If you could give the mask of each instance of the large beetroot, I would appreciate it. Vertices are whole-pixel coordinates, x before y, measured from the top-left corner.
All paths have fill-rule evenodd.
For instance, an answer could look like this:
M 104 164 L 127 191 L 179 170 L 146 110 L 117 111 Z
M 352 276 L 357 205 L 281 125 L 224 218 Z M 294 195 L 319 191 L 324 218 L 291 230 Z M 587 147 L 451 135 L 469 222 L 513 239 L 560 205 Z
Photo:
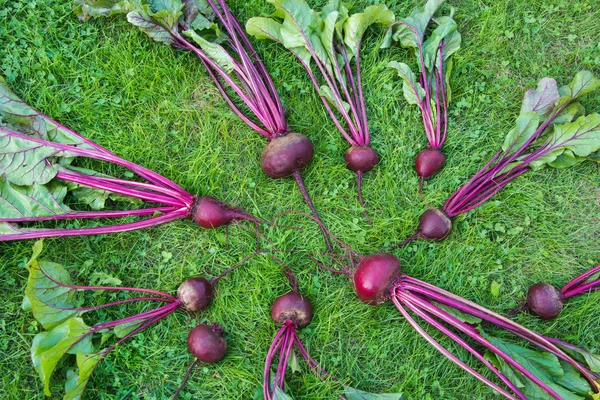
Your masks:
M 452 218 L 470 211 L 484 203 L 519 176 L 533 170 L 541 169 L 547 166 L 558 168 L 566 168 L 587 160 L 600 161 L 599 157 L 592 157 L 600 148 L 600 114 L 596 113 L 586 114 L 578 99 L 600 88 L 600 79 L 596 79 L 589 71 L 580 71 L 569 84 L 559 88 L 553 78 L 544 78 L 539 81 L 537 89 L 530 89 L 525 94 L 520 114 L 516 121 L 515 126 L 507 135 L 501 150 L 494 155 L 468 182 L 452 194 L 446 201 L 442 209 L 429 209 L 421 215 L 418 227 L 414 235 L 398 245 L 402 245 L 414 239 L 441 240 L 450 233 L 452 226 Z
M 289 177 L 294 178 L 305 200 L 323 233 L 328 249 L 331 250 L 330 240 L 304 185 L 301 170 L 312 161 L 314 153 L 312 142 L 301 133 L 291 132 L 286 122 L 284 109 L 270 76 L 244 31 L 224 0 L 186 1 L 179 0 L 164 2 L 145 0 L 138 1 L 120 0 L 97 1 L 93 0 L 75 0 L 77 15 L 83 20 L 92 17 L 109 16 L 115 14 L 126 14 L 127 20 L 154 40 L 193 53 L 201 62 L 231 109 L 251 128 L 265 137 L 268 142 L 261 156 L 261 166 L 264 173 L 274 179 Z
M 428 147 L 418 154 L 415 161 L 415 169 L 420 178 L 420 185 L 426 179 L 434 175 L 444 166 L 446 159 L 444 155 L 440 150 L 446 140 L 448 125 L 448 105 L 450 101 L 450 94 L 449 75 L 452 68 L 451 55 L 460 48 L 461 38 L 451 12 L 449 16 L 443 16 L 431 19 L 444 0 L 430 0 L 423 6 L 413 10 L 408 17 L 394 23 L 390 29 L 382 47 L 390 47 L 392 40 L 399 42 L 401 46 L 410 50 L 417 56 L 418 74 L 415 74 L 407 64 L 394 61 L 390 62 L 389 66 L 396 69 L 403 80 L 403 93 L 407 103 L 417 105 L 421 112 L 425 132 L 429 143 Z M 434 28 L 429 32 L 428 27 L 434 20 Z
M 0 241 L 16 240 L 47 237 L 92 235 L 128 231 L 154 226 L 174 220 L 188 218 L 205 228 L 215 228 L 239 220 L 248 220 L 257 224 L 261 221 L 241 210 L 208 196 L 195 196 L 160 174 L 121 158 L 104 148 L 29 106 L 8 88 L 4 80 L 0 77 L 0 115 L 5 123 L 0 125 L 0 209 Z M 41 223 L 53 221 L 82 219 L 109 220 L 124 217 L 142 217 L 135 222 L 119 223 L 105 223 L 101 226 L 74 228 L 44 228 Z M 108 163 L 124 168 L 131 178 L 116 177 L 76 166 L 75 158 L 86 158 Z M 121 210 L 104 210 L 107 201 L 120 204 Z M 74 210 L 75 206 L 83 210 Z
M 346 166 L 357 174 L 358 199 L 364 211 L 364 203 L 361 187 L 363 174 L 372 170 L 379 162 L 379 154 L 370 147 L 370 135 L 361 77 L 360 53 L 363 36 L 370 25 L 378 24 L 388 27 L 394 20 L 394 14 L 383 4 L 366 7 L 363 12 L 349 15 L 349 11 L 345 4 L 336 0 L 331 0 L 320 12 L 314 11 L 305 0 L 286 1 L 274 0 L 268 1 L 277 9 L 271 18 L 259 17 L 251 18 L 245 26 L 249 34 L 261 39 L 269 39 L 281 43 L 296 56 L 308 73 L 323 102 L 328 113 L 338 130 L 351 146 L 345 153 Z M 310 65 L 316 66 L 314 72 Z

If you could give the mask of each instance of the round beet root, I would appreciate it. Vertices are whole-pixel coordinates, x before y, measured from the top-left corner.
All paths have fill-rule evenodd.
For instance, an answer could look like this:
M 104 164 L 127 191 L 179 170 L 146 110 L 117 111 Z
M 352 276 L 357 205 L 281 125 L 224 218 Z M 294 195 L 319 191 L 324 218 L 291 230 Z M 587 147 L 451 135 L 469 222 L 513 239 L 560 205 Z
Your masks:
M 562 311 L 563 305 L 560 292 L 551 285 L 546 283 L 537 283 L 529 288 L 526 305 L 529 311 L 543 320 L 547 320 L 555 318 Z
M 274 302 L 271 309 L 271 318 L 277 323 L 282 324 L 286 321 L 289 320 L 295 323 L 300 328 L 307 326 L 310 322 L 312 318 L 312 307 L 309 301 L 304 297 L 295 291 L 291 291 L 277 298 Z
M 229 223 L 241 214 L 237 209 L 212 197 L 204 196 L 197 200 L 192 209 L 192 220 L 202 227 L 207 229 L 216 228 Z
M 222 329 L 217 325 L 210 327 L 204 324 L 200 324 L 192 329 L 188 336 L 188 350 L 200 361 L 207 364 L 217 362 L 224 358 L 227 348 L 227 344 L 224 338 Z
M 371 305 L 378 305 L 390 300 L 389 288 L 400 278 L 401 270 L 401 263 L 397 257 L 388 253 L 381 253 L 368 256 L 362 259 L 358 266 L 353 278 L 355 291 L 359 299 L 364 302 Z
M 361 146 L 352 146 L 346 151 L 345 156 L 345 160 L 348 168 L 356 172 L 363 172 L 363 173 L 371 171 L 380 161 L 378 153 L 374 150 L 369 147 Z
M 417 173 L 421 178 L 426 179 L 436 174 L 445 164 L 446 159 L 443 153 L 436 149 L 425 149 L 420 152 L 417 156 L 415 162 L 415 168 Z
M 193 312 L 202 310 L 208 306 L 212 300 L 213 296 L 213 291 L 212 284 L 206 278 L 194 277 L 183 282 L 179 287 L 177 291 L 177 297 L 180 302 L 182 307 L 189 311 Z
M 314 154 L 314 150 L 312 142 L 305 136 L 299 133 L 288 133 L 288 134 L 277 136 L 270 141 L 265 148 L 262 154 L 261 161 L 261 166 L 264 173 L 272 178 L 282 178 L 290 175 L 295 171 L 303 168 L 310 163 Z
M 418 232 L 420 237 L 427 240 L 440 240 L 445 238 L 450 232 L 452 228 L 452 223 L 450 219 L 443 211 L 436 209 L 427 209 L 421 216 L 419 221 Z

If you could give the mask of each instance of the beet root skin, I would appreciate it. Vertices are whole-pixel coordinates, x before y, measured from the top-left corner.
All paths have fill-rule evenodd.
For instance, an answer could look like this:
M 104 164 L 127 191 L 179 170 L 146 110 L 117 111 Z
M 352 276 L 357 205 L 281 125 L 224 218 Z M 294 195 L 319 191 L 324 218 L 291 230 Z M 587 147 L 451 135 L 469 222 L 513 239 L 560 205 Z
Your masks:
M 417 156 L 415 160 L 415 169 L 417 173 L 421 178 L 426 179 L 430 178 L 438 172 L 445 164 L 446 158 L 442 152 L 437 149 L 428 148 L 421 151 Z
M 345 155 L 345 159 L 347 167 L 353 171 L 357 172 L 361 172 L 365 173 L 370 171 L 378 164 L 380 160 L 379 155 L 375 150 L 369 147 L 363 146 L 352 146 L 346 151 Z
M 562 311 L 563 305 L 562 297 L 559 291 L 551 285 L 546 283 L 541 282 L 529 287 L 526 305 L 528 310 L 533 314 L 543 320 L 548 320 L 556 318 L 560 313 Z
M 261 168 L 265 174 L 274 179 L 290 176 L 294 172 L 303 168 L 310 163 L 314 155 L 314 148 L 312 142 L 306 136 L 299 133 L 292 132 L 274 137 L 267 145 L 263 151 L 261 158 Z
M 204 309 L 211 303 L 213 296 L 213 288 L 211 282 L 204 278 L 198 277 L 194 277 L 183 282 L 179 287 L 177 291 L 177 297 L 182 307 L 191 312 L 196 312 Z
M 228 224 L 233 220 L 240 217 L 243 213 L 241 210 L 237 209 L 210 196 L 203 196 L 196 201 L 192 209 L 192 220 L 197 224 L 204 228 L 209 229 L 216 228 Z
M 208 364 L 217 362 L 224 358 L 227 348 L 227 344 L 223 336 L 222 329 L 216 326 L 211 327 L 205 324 L 200 324 L 193 328 L 188 335 L 188 349 L 199 361 Z
M 436 209 L 428 209 L 421 215 L 417 231 L 420 237 L 427 240 L 441 240 L 448 236 L 452 228 L 452 224 L 451 220 L 442 210 Z
M 353 276 L 354 288 L 358 298 L 363 302 L 370 305 L 378 305 L 390 300 L 390 295 L 389 291 L 393 284 L 400 279 L 401 273 L 401 264 L 398 258 L 392 254 L 388 253 L 377 253 L 366 257 L 361 260 Z
M 294 322 L 300 329 L 306 326 L 311 322 L 313 314 L 312 307 L 309 301 L 299 293 L 294 291 L 291 291 L 279 297 L 273 303 L 270 314 L 272 319 L 279 324 L 284 324 L 287 320 Z

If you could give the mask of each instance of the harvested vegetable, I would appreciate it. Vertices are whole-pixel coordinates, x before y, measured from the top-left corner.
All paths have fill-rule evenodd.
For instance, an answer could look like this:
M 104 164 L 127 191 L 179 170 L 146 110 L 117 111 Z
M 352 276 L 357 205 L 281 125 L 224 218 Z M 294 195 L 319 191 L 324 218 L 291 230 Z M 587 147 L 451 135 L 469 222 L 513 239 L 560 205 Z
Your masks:
M 419 107 L 429 145 L 416 156 L 415 167 L 422 187 L 423 180 L 435 175 L 444 165 L 446 161 L 444 154 L 440 151 L 446 139 L 448 126 L 448 107 L 451 97 L 451 91 L 449 81 L 452 64 L 451 55 L 460 48 L 461 36 L 453 19 L 453 9 L 449 16 L 443 16 L 432 19 L 439 7 L 443 4 L 444 0 L 429 0 L 423 7 L 415 8 L 407 18 L 396 22 L 391 26 L 382 47 L 389 47 L 392 41 L 399 42 L 401 46 L 413 51 L 416 55 L 419 73 L 418 77 L 407 64 L 394 61 L 390 62 L 389 66 L 397 70 L 399 75 L 403 80 L 403 93 L 406 101 Z M 427 31 L 432 20 L 434 24 L 433 30 Z
M 284 109 L 269 74 L 241 26 L 223 0 L 200 0 L 196 1 L 182 0 L 159 1 L 147 0 L 109 0 L 100 2 L 93 0 L 75 0 L 76 12 L 81 20 L 117 14 L 126 14 L 127 21 L 148 35 L 152 40 L 180 49 L 192 52 L 202 63 L 229 106 L 249 127 L 267 138 L 268 143 L 261 156 L 261 166 L 264 173 L 274 179 L 293 176 L 305 200 L 323 233 L 328 249 L 332 249 L 325 227 L 321 221 L 304 185 L 301 170 L 312 161 L 314 153 L 312 142 L 303 134 L 291 132 L 286 122 Z
M 285 375 L 289 365 L 297 363 L 294 351 L 295 346 L 313 371 L 323 382 L 327 378 L 336 382 L 338 381 L 318 365 L 318 364 L 308 353 L 296 331 L 299 328 L 304 328 L 312 321 L 313 309 L 308 299 L 299 293 L 296 279 L 291 269 L 286 267 L 285 272 L 292 287 L 292 290 L 280 296 L 273 302 L 270 313 L 271 319 L 281 327 L 275 336 L 268 352 L 265 363 L 263 383 L 263 396 L 265 400 L 280 400 L 291 399 L 285 391 Z M 378 399 L 401 400 L 402 394 L 374 394 L 358 390 L 345 385 L 345 396 L 337 395 L 343 400 Z M 271 367 L 275 361 L 275 356 L 279 358 L 275 372 L 272 377 Z
M 553 78 L 544 78 L 539 81 L 537 88 L 528 90 L 525 94 L 520 114 L 516 121 L 516 125 L 508 134 L 500 151 L 493 156 L 491 160 L 464 185 L 450 196 L 441 209 L 428 209 L 421 215 L 418 228 L 413 236 L 395 246 L 401 246 L 417 238 L 429 240 L 440 240 L 448 236 L 452 227 L 452 218 L 472 210 L 487 201 L 517 177 L 532 170 L 538 170 L 548 166 L 556 168 L 567 168 L 587 160 L 600 161 L 594 154 L 600 150 L 600 114 L 596 113 L 587 114 L 578 100 L 600 87 L 600 79 L 595 78 L 589 71 L 580 71 L 569 85 L 558 88 L 557 83 Z
M 364 203 L 361 187 L 363 174 L 372 170 L 379 161 L 379 154 L 370 147 L 370 135 L 361 78 L 360 52 L 363 36 L 370 25 L 377 24 L 387 27 L 394 21 L 394 14 L 383 4 L 366 7 L 363 12 L 350 15 L 347 5 L 338 0 L 332 0 L 319 12 L 312 9 L 305 0 L 268 0 L 277 9 L 270 18 L 260 17 L 251 18 L 246 25 L 246 29 L 249 34 L 260 39 L 270 39 L 280 43 L 295 55 L 308 73 L 323 102 L 328 113 L 338 130 L 351 146 L 345 153 L 346 166 L 357 174 L 357 188 L 359 201 L 364 210 Z M 315 70 L 310 67 L 314 62 Z
M 140 332 L 166 318 L 180 308 L 193 312 L 200 311 L 208 306 L 213 296 L 213 287 L 222 277 L 245 263 L 252 255 L 226 270 L 213 279 L 191 278 L 181 284 L 175 297 L 161 291 L 139 288 L 95 285 L 87 286 L 74 285 L 66 269 L 55 263 L 37 259 L 42 250 L 42 240 L 35 242 L 32 257 L 26 265 L 29 275 L 23 305 L 24 309 L 32 312 L 34 317 L 45 330 L 34 337 L 31 350 L 33 364 L 43 383 L 45 395 L 50 396 L 50 380 L 59 361 L 67 354 L 75 354 L 77 367 L 68 371 L 64 399 L 76 399 L 80 398 L 93 371 L 99 362 L 118 346 Z M 227 348 L 222 329 L 217 325 L 210 326 L 202 324 L 192 329 L 188 336 L 188 350 L 203 364 L 213 363 L 222 359 Z M 144 304 L 163 304 L 157 307 L 134 315 L 89 326 L 82 320 L 84 314 L 104 309 L 119 307 L 129 303 Z M 83 306 L 82 292 L 98 294 L 105 292 L 117 295 L 116 300 L 102 304 L 90 306 Z M 190 375 L 194 362 L 190 367 L 178 391 L 176 397 Z M 102 348 L 113 334 L 116 340 L 110 346 Z M 140 293 L 139 297 L 125 297 L 125 293 Z
M 416 331 L 441 353 L 468 373 L 508 399 L 552 398 L 557 399 L 580 399 L 597 396 L 600 391 L 597 382 L 600 378 L 600 358 L 574 345 L 538 334 L 494 312 L 435 286 L 408 276 L 401 271 L 401 263 L 397 257 L 388 253 L 359 256 L 358 265 L 352 270 L 347 267 L 334 272 L 345 274 L 352 279 L 356 296 L 368 305 L 379 305 L 392 301 L 402 315 Z M 483 376 L 435 339 L 411 316 L 411 311 L 438 331 L 466 350 L 486 366 L 502 382 L 502 386 Z M 527 348 L 492 336 L 484 331 L 483 326 L 500 328 L 506 333 L 529 342 Z
M 237 208 L 224 203 L 212 197 L 192 195 L 175 183 L 155 172 L 121 158 L 97 144 L 87 139 L 29 106 L 8 88 L 4 80 L 0 79 L 0 171 L 0 241 L 50 237 L 94 235 L 128 231 L 154 226 L 178 219 L 189 218 L 203 228 L 215 228 L 239 220 L 250 221 L 257 225 L 262 221 Z M 59 220 L 123 218 L 121 217 L 144 217 L 138 221 L 120 224 L 115 223 L 94 227 L 72 228 L 43 228 L 31 224 Z M 143 180 L 114 177 L 92 170 L 79 167 L 73 161 L 77 158 L 88 158 L 124 167 L 132 177 L 136 175 Z M 108 200 L 120 203 L 122 210 L 103 210 Z M 75 210 L 73 203 L 85 210 Z M 145 202 L 152 206 L 143 208 Z
M 542 282 L 536 283 L 529 288 L 527 298 L 525 304 L 516 310 L 516 312 L 526 310 L 537 316 L 543 320 L 548 320 L 556 318 L 562 310 L 564 301 L 570 298 L 589 292 L 600 290 L 600 278 L 592 279 L 593 275 L 600 273 L 600 266 L 597 266 L 580 275 L 569 282 L 559 290 L 550 284 Z

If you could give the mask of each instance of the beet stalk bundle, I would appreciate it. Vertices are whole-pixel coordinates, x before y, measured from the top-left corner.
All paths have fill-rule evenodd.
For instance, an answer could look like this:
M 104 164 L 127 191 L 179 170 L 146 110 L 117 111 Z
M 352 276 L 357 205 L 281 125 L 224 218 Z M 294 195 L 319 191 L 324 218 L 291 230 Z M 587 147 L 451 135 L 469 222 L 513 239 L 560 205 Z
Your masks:
M 175 296 L 156 290 L 127 287 L 91 285 L 86 286 L 74 285 L 66 269 L 59 264 L 37 259 L 42 251 L 42 241 L 37 241 L 33 248 L 33 254 L 26 266 L 29 272 L 23 308 L 32 312 L 34 317 L 46 331 L 36 335 L 32 341 L 31 354 L 33 364 L 44 385 L 46 395 L 50 396 L 50 379 L 59 361 L 68 354 L 76 355 L 76 369 L 68 372 L 65 387 L 65 399 L 75 399 L 81 396 L 93 371 L 99 362 L 118 346 L 140 332 L 166 318 L 178 309 L 196 313 L 204 309 L 211 303 L 214 294 L 213 287 L 222 277 L 241 266 L 258 252 L 249 256 L 211 280 L 201 277 L 189 278 L 180 285 Z M 193 366 L 198 361 L 207 364 L 219 361 L 224 357 L 227 346 L 221 328 L 217 325 L 200 324 L 193 328 L 188 335 L 188 349 L 196 358 L 175 395 L 175 398 L 190 375 Z M 104 309 L 119 307 L 131 303 L 150 305 L 159 304 L 156 308 L 151 308 L 134 315 L 89 326 L 81 319 L 82 315 Z M 83 306 L 79 293 L 114 293 L 116 300 L 99 305 Z M 109 347 L 101 348 L 112 333 L 116 339 Z M 137 293 L 139 297 L 126 297 L 127 293 Z
M 357 174 L 357 188 L 359 201 L 364 210 L 364 203 L 361 188 L 363 174 L 372 170 L 379 161 L 379 154 L 370 147 L 370 134 L 362 85 L 360 61 L 360 49 L 364 34 L 370 25 L 377 24 L 388 27 L 394 20 L 394 15 L 385 5 L 369 6 L 363 12 L 350 15 L 347 6 L 338 0 L 332 0 L 319 12 L 315 11 L 303 0 L 268 0 L 276 9 L 271 18 L 255 17 L 248 20 L 245 28 L 249 34 L 260 39 L 269 39 L 280 43 L 294 54 L 306 70 L 336 127 L 351 146 L 345 153 L 346 165 Z M 315 63 L 316 71 L 311 70 L 311 63 Z
M 597 275 L 594 279 L 593 275 L 600 273 L 600 266 L 597 266 L 575 278 L 558 290 L 551 284 L 543 282 L 536 283 L 529 288 L 526 303 L 511 314 L 526 310 L 543 320 L 548 320 L 556 318 L 562 310 L 564 301 L 570 298 L 589 292 L 600 290 L 600 279 Z
M 427 28 L 438 8 L 443 4 L 444 0 L 429 0 L 424 6 L 413 10 L 407 18 L 396 22 L 390 27 L 382 48 L 390 47 L 392 40 L 400 43 L 402 47 L 414 50 L 417 60 L 419 72 L 418 77 L 407 64 L 394 61 L 390 62 L 389 66 L 397 70 L 399 75 L 403 80 L 403 93 L 407 102 L 418 106 L 421 112 L 425 132 L 429 143 L 428 147 L 417 155 L 415 162 L 415 168 L 420 178 L 420 187 L 424 180 L 434 175 L 445 165 L 446 158 L 440 150 L 445 143 L 448 127 L 448 106 L 451 96 L 449 78 L 452 67 L 451 55 L 459 49 L 461 44 L 461 36 L 453 19 L 453 12 L 448 16 L 444 16 L 434 19 L 435 27 L 425 40 Z
M 450 196 L 441 209 L 428 209 L 421 215 L 418 227 L 414 235 L 394 247 L 401 246 L 417 238 L 429 240 L 440 240 L 448 236 L 452 227 L 452 218 L 470 211 L 483 204 L 516 178 L 532 170 L 538 170 L 548 166 L 556 168 L 566 168 L 587 160 L 600 161 L 596 154 L 600 149 L 600 114 L 596 113 L 586 114 L 578 99 L 600 87 L 600 79 L 596 79 L 589 71 L 580 71 L 569 85 L 558 88 L 556 81 L 551 78 L 544 78 L 539 81 L 537 89 L 530 89 L 525 94 L 520 114 L 513 129 L 508 133 L 501 150 L 494 155 L 491 160 L 464 185 Z
M 301 133 L 291 132 L 286 122 L 284 109 L 270 76 L 241 26 L 223 0 L 175 0 L 166 2 L 147 0 L 130 1 L 126 0 L 111 0 L 99 2 L 91 0 L 75 0 L 76 12 L 81 20 L 117 14 L 126 14 L 128 22 L 137 27 L 155 41 L 183 50 L 192 52 L 202 63 L 228 105 L 249 127 L 267 138 L 268 143 L 261 156 L 261 166 L 264 173 L 274 179 L 293 176 L 305 200 L 323 233 L 328 249 L 332 249 L 326 231 L 310 198 L 303 182 L 301 171 L 312 160 L 314 153 L 312 142 Z
M 203 228 L 215 228 L 237 220 L 249 220 L 257 225 L 262 221 L 253 217 L 242 210 L 225 204 L 212 197 L 192 195 L 170 180 L 155 172 L 123 159 L 32 108 L 9 89 L 4 80 L 0 78 L 0 169 L 0 241 L 50 237 L 94 235 L 128 231 L 154 226 L 178 219 L 190 218 Z M 63 220 L 86 219 L 106 219 L 124 217 L 142 217 L 140 221 L 85 228 L 60 228 L 50 229 L 30 227 L 31 223 Z M 74 158 L 89 158 L 124 167 L 132 177 L 136 175 L 144 181 L 118 178 L 73 165 Z M 122 210 L 102 210 L 107 200 L 130 204 Z M 74 211 L 65 201 L 70 197 L 92 210 Z M 143 203 L 150 203 L 151 207 L 139 208 Z
M 352 280 L 357 297 L 369 305 L 379 305 L 392 301 L 407 322 L 437 350 L 461 368 L 508 399 L 550 398 L 557 399 L 581 399 L 600 394 L 600 357 L 569 343 L 538 334 L 490 310 L 435 286 L 413 278 L 401 272 L 401 263 L 397 257 L 388 253 L 380 253 L 362 257 L 354 271 L 344 268 L 336 272 L 348 275 Z M 412 316 L 417 316 L 433 328 L 467 351 L 489 369 L 499 379 L 500 384 L 487 378 L 470 366 L 430 335 L 424 327 Z M 501 329 L 505 333 L 528 343 L 528 347 L 522 347 L 506 340 L 494 337 L 484 331 L 484 327 Z

